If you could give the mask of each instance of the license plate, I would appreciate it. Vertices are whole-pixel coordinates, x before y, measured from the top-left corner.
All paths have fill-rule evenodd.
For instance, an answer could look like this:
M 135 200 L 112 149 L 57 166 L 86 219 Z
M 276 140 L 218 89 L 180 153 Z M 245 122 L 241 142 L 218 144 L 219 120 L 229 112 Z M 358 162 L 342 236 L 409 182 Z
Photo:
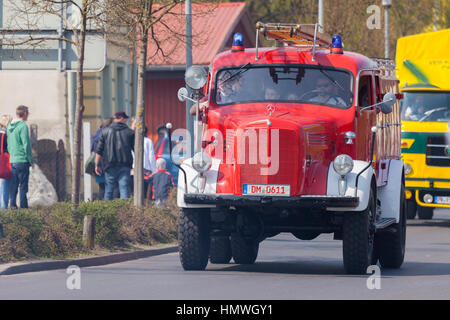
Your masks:
M 259 195 L 282 196 L 290 196 L 290 185 L 265 185 L 247 184 L 243 184 L 243 195 Z
M 450 204 L 450 197 L 446 196 L 435 196 L 434 198 L 434 202 L 440 204 Z

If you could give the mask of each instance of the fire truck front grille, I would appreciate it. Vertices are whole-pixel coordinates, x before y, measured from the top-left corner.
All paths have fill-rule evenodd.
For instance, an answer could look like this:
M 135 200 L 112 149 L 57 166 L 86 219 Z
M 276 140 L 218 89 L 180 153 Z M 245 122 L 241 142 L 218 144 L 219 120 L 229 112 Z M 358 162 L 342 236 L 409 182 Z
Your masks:
M 279 129 L 279 142 L 278 165 L 278 170 L 268 175 L 261 174 L 261 169 L 267 169 L 271 165 L 273 169 L 277 167 L 275 164 L 263 165 L 258 157 L 258 164 L 249 164 L 247 163 L 239 165 L 241 184 L 286 184 L 291 185 L 291 191 L 296 184 L 296 180 L 298 176 L 298 163 L 299 159 L 298 148 L 299 144 L 297 140 L 297 132 L 292 130 Z M 260 143 L 258 143 L 258 151 Z
M 430 166 L 450 167 L 450 156 L 448 156 L 446 151 L 447 145 L 445 136 L 438 135 L 440 136 L 427 136 L 426 155 L 426 164 Z

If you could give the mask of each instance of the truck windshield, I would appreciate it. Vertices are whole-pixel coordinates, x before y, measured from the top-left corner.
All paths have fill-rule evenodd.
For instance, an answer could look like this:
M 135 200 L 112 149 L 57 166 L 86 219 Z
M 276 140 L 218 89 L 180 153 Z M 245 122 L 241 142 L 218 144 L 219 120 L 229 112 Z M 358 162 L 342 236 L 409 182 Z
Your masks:
M 435 92 L 404 92 L 404 98 L 402 101 L 402 120 L 413 121 L 425 121 L 448 122 L 450 121 L 450 92 Z
M 331 68 L 316 68 L 300 66 L 246 66 L 246 68 L 232 68 L 222 69 L 217 73 L 213 97 L 215 105 L 223 105 L 254 102 L 289 102 L 304 103 L 342 108 L 348 108 L 353 104 L 352 83 L 351 73 Z

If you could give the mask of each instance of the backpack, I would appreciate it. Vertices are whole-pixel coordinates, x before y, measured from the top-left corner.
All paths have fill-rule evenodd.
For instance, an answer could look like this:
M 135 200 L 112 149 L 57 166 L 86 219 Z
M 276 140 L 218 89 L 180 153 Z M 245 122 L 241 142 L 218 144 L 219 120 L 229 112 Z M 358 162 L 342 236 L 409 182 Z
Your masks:
M 11 167 L 10 160 L 10 156 L 4 149 L 4 139 L 6 138 L 6 134 L 2 134 L 1 136 L 0 147 L 0 178 L 3 179 L 10 179 L 12 170 Z

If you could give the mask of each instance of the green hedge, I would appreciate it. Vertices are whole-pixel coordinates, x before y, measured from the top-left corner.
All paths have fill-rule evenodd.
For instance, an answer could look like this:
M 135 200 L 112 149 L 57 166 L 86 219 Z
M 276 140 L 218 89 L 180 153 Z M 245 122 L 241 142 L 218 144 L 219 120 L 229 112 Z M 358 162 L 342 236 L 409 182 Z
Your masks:
M 166 207 L 158 207 L 152 204 L 140 209 L 133 207 L 131 199 L 119 199 L 111 201 L 97 201 L 80 204 L 76 210 L 72 210 L 70 203 L 58 203 L 49 207 L 39 207 L 28 209 L 9 210 L 0 212 L 0 221 L 3 225 L 4 237 L 0 239 L 0 263 L 30 259 L 52 258 L 59 259 L 76 256 L 83 253 L 87 253 L 82 244 L 83 220 L 85 215 L 91 215 L 96 217 L 95 229 L 96 233 L 95 242 L 97 248 L 102 248 L 113 250 L 129 248 L 133 244 L 153 245 L 159 243 L 169 243 L 176 240 L 176 221 L 178 213 L 178 209 L 174 203 L 175 197 L 172 193 L 170 204 Z

